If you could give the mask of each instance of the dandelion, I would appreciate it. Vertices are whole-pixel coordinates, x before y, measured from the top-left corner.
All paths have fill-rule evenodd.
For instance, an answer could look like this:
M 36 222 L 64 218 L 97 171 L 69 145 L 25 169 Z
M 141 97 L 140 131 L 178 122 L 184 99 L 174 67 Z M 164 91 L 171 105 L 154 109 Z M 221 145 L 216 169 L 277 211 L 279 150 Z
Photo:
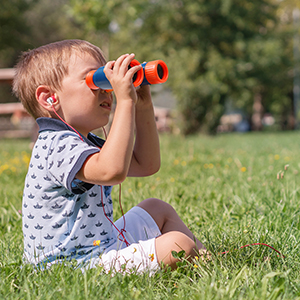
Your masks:
M 208 163 L 208 168 L 211 169 L 215 168 L 214 167 L 214 166 L 211 162 L 209 165 Z
M 93 242 L 93 246 L 99 246 L 101 241 L 99 240 L 94 240 Z
M 179 164 L 179 160 L 177 159 L 176 158 L 173 162 L 174 165 L 178 165 Z
M 182 166 L 186 166 L 187 165 L 186 161 L 182 161 L 181 164 Z
M 132 193 L 132 189 L 130 187 L 128 190 L 129 193 Z
M 23 153 L 22 151 L 22 159 L 23 163 L 24 163 L 28 166 L 30 161 L 30 157 L 27 153 Z
M 3 165 L 1 165 L 0 168 L 0 174 L 9 169 L 9 165 L 5 164 Z
M 175 178 L 174 180 L 173 176 L 170 180 L 171 182 L 175 182 Z
M 277 153 L 275 156 L 274 154 L 274 159 L 277 160 L 281 159 L 280 158 L 280 157 Z
M 246 172 L 247 168 L 246 170 L 246 167 L 241 167 L 240 171 L 241 169 L 241 172 Z
M 153 254 L 149 254 L 149 258 L 152 263 L 154 260 L 154 254 L 152 253 Z

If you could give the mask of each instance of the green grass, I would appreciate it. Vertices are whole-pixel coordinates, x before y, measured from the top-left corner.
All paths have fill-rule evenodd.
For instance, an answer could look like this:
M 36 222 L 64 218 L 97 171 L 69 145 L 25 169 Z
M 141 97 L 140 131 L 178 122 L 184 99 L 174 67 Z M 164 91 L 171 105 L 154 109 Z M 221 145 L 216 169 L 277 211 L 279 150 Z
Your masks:
M 186 138 L 165 135 L 161 136 L 162 166 L 158 173 L 148 178 L 129 178 L 122 185 L 122 204 L 125 211 L 145 198 L 156 197 L 172 204 L 184 221 L 212 253 L 212 260 L 206 263 L 196 261 L 192 264 L 182 261 L 177 271 L 159 272 L 154 276 L 130 274 L 123 276 L 119 274 L 113 277 L 103 274 L 100 269 L 89 270 L 84 274 L 70 265 L 66 266 L 57 265 L 43 272 L 37 272 L 31 267 L 22 263 L 21 197 L 30 153 L 28 140 L 0 141 L 0 298 L 9 299 L 262 299 L 300 299 L 300 258 L 299 254 L 300 228 L 299 182 L 300 178 L 299 133 L 295 132 L 286 133 L 235 134 L 213 137 L 197 136 Z M 279 256 L 276 252 L 265 246 L 251 246 L 240 249 L 241 246 L 257 242 L 269 244 L 284 254 L 285 258 Z M 116 186 L 113 193 L 115 201 L 115 218 L 121 217 L 121 213 L 118 207 L 118 190 Z M 227 250 L 228 254 L 220 254 Z

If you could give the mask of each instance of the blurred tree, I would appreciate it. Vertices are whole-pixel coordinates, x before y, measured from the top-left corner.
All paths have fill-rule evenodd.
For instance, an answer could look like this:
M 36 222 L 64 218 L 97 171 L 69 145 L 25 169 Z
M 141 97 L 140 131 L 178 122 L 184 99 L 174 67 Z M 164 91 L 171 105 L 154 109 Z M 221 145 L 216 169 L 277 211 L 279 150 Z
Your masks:
M 25 51 L 53 41 L 69 38 L 84 38 L 85 34 L 84 30 L 75 22 L 70 13 L 69 0 L 13 0 L 9 1 L 2 1 L 0 12 L 0 67 L 4 68 L 13 67 L 21 51 Z M 11 94 L 11 86 L 2 84 L 0 87 L 0 102 L 13 102 L 17 100 Z
M 224 103 L 229 99 L 238 107 L 242 108 L 248 112 L 254 129 L 258 130 L 262 128 L 262 114 L 267 110 L 281 114 L 283 107 L 289 107 L 283 114 L 290 112 L 290 102 L 291 79 L 288 75 L 291 65 L 290 54 L 286 46 L 290 44 L 291 33 L 278 26 L 277 2 L 270 0 L 196 0 L 150 0 L 146 1 L 132 0 L 71 0 L 75 15 L 95 36 L 99 35 L 102 45 L 106 50 L 107 55 L 114 58 L 121 53 L 134 50 L 141 61 L 160 57 L 166 61 L 170 70 L 170 77 L 168 82 L 178 101 L 178 106 L 183 117 L 182 127 L 185 134 L 189 134 L 199 131 L 214 132 L 224 111 Z
M 0 14 L 0 67 L 7 67 L 11 62 L 11 57 L 12 53 L 15 53 L 15 49 L 20 50 L 26 41 L 26 37 L 30 30 L 24 13 L 30 9 L 34 4 L 35 0 L 30 0 L 26 1 L 22 0 L 13 0 L 9 1 L 2 1 L 1 5 Z
M 27 12 L 26 18 L 31 30 L 30 39 L 30 48 L 36 47 L 52 42 L 65 39 L 78 38 L 84 39 L 86 33 L 83 26 L 80 26 L 71 15 L 70 10 L 69 0 L 36 0 L 38 1 L 35 5 L 31 10 Z
M 0 67 L 11 67 L 21 51 L 54 41 L 67 38 L 83 38 L 89 40 L 103 49 L 108 59 L 113 59 L 125 52 L 136 52 L 138 60 L 143 61 L 160 58 L 165 60 L 170 70 L 169 80 L 166 85 L 170 86 L 178 101 L 178 107 L 182 116 L 182 128 L 185 135 L 199 131 L 214 132 L 224 111 L 224 103 L 228 101 L 247 112 L 253 129 L 262 129 L 262 116 L 264 112 L 271 112 L 278 120 L 282 128 L 293 128 L 292 80 L 293 76 L 293 45 L 292 40 L 295 30 L 292 25 L 292 12 L 295 7 L 300 5 L 298 0 L 198 0 L 78 0 L 13 0 L 3 2 L 0 12 Z
M 269 83 L 269 92 L 264 94 L 263 98 L 265 109 L 274 116 L 280 129 L 293 129 L 297 127 L 295 116 L 296 112 L 294 110 L 295 108 L 293 96 L 293 81 L 295 74 L 295 67 L 300 61 L 296 62 L 293 54 L 294 38 L 296 35 L 300 36 L 300 25 L 297 29 L 293 23 L 293 11 L 300 8 L 300 2 L 296 0 L 280 0 L 282 1 L 272 0 L 277 6 L 276 17 L 278 21 L 272 39 L 277 44 L 270 58 L 280 64 L 278 65 L 274 64 L 274 67 L 270 73 L 269 78 L 265 78 L 273 81 Z
M 17 57 L 21 51 L 34 48 L 44 44 L 63 39 L 72 38 L 84 38 L 86 34 L 83 27 L 76 23 L 70 12 L 69 0 L 14 0 L 10 1 L 2 1 L 0 13 L 0 67 L 11 67 L 15 62 Z
M 26 37 L 30 31 L 25 15 L 28 10 L 35 4 L 35 0 L 13 0 L 9 1 L 1 1 L 0 18 L 0 67 L 3 68 L 12 67 L 12 66 L 17 55 L 22 48 L 26 43 Z M 11 90 L 10 85 L 6 84 L 0 84 L 0 102 L 10 102 L 15 100 L 11 95 Z

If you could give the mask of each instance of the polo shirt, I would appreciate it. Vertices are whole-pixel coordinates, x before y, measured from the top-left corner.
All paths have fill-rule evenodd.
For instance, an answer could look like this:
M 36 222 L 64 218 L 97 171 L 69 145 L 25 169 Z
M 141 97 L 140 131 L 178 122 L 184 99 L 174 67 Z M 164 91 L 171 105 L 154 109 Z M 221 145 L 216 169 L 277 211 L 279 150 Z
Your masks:
M 35 264 L 50 264 L 62 260 L 76 259 L 78 263 L 86 263 L 92 258 L 98 256 L 111 245 L 116 242 L 116 236 L 112 228 L 113 216 L 113 209 L 111 195 L 112 186 L 101 186 L 83 182 L 74 177 L 81 168 L 88 157 L 93 154 L 99 152 L 104 143 L 102 139 L 91 133 L 86 137 L 80 136 L 60 120 L 49 118 L 38 118 L 37 122 L 39 126 L 39 135 L 33 148 L 23 193 L 22 211 L 24 242 L 24 257 L 26 261 Z M 94 245 L 95 240 L 100 240 L 100 244 Z

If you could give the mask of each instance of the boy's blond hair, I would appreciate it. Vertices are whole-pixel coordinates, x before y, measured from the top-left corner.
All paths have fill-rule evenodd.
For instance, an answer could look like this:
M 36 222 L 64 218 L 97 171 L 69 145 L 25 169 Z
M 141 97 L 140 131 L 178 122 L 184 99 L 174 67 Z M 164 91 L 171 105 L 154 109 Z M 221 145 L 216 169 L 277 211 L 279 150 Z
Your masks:
M 72 53 L 77 52 L 80 54 L 89 54 L 102 64 L 105 64 L 105 60 L 102 51 L 97 47 L 86 41 L 80 40 L 65 40 L 53 43 L 25 52 L 21 55 L 20 59 L 16 66 L 13 84 L 13 92 L 21 101 L 26 110 L 35 118 L 49 116 L 48 112 L 40 106 L 36 98 L 36 89 L 41 85 L 45 85 L 49 87 L 52 93 L 60 90 L 62 81 L 65 76 L 68 75 L 68 69 L 70 58 Z

